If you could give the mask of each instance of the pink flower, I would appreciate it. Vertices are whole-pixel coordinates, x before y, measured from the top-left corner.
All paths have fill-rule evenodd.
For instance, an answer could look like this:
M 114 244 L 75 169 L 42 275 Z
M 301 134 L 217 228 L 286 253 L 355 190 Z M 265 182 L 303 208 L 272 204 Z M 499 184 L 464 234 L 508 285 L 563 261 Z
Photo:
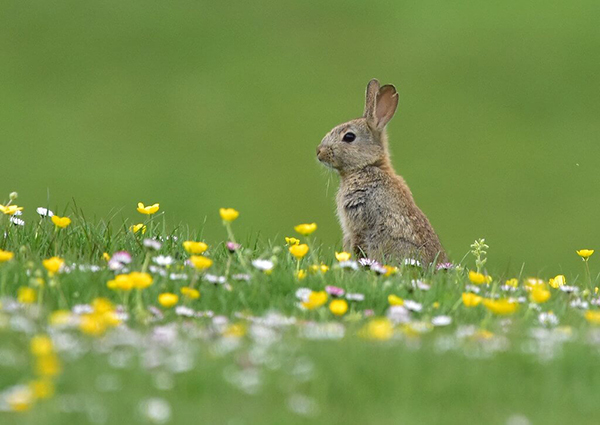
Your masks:
M 341 288 L 329 285 L 325 287 L 325 291 L 330 295 L 334 297 L 341 297 L 345 294 L 345 290 Z

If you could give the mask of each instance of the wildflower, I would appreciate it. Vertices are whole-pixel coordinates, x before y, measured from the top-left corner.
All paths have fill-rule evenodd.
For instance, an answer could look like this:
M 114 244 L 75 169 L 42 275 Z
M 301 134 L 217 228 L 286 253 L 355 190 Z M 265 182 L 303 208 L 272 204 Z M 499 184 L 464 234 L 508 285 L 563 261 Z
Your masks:
M 398 273 L 398 267 L 386 265 L 384 265 L 385 271 L 386 269 L 385 276 L 387 277 L 395 274 Z
M 35 302 L 37 298 L 37 296 L 36 292 L 33 288 L 27 287 L 20 287 L 18 290 L 17 298 L 18 302 L 25 304 L 30 304 Z
M 361 302 L 362 300 L 363 302 L 365 297 L 364 294 L 358 293 L 347 293 L 345 297 L 346 297 L 347 300 Z
M 173 264 L 175 260 L 170 256 L 166 256 L 161 255 L 154 257 L 153 256 L 152 261 L 155 263 L 160 266 L 167 267 Z
M 432 304 L 432 308 L 435 309 L 439 309 L 440 305 L 441 304 L 437 301 L 436 301 Z
M 237 219 L 239 215 L 238 211 L 232 208 L 220 208 L 219 211 L 221 217 L 223 221 L 228 222 L 232 222 Z
M 594 252 L 594 250 L 592 249 L 580 249 L 582 250 L 577 250 L 576 252 L 585 262 Z
M 61 217 L 54 215 L 53 215 L 51 219 L 57 228 L 65 228 L 71 224 L 71 219 L 68 217 Z
M 297 289 L 295 293 L 296 298 L 303 302 L 307 302 L 309 299 L 309 297 L 312 292 L 313 291 L 308 288 L 303 287 L 298 289 Z
M 130 226 L 129 229 L 134 234 L 141 230 L 141 234 L 145 234 L 147 227 L 143 224 L 141 223 Z
M 316 292 L 312 290 L 308 297 L 308 300 L 302 303 L 303 307 L 310 310 L 315 309 L 320 307 L 326 303 L 328 298 L 327 293 L 323 291 Z
M 431 319 L 431 324 L 434 326 L 446 326 L 451 324 L 453 319 L 449 316 L 439 315 L 441 316 L 436 316 Z
M 564 275 L 558 275 L 549 280 L 549 285 L 554 288 L 557 289 L 566 285 L 566 279 Z
M 30 344 L 30 349 L 31 353 L 35 356 L 43 356 L 48 355 L 54 352 L 54 348 L 52 340 L 46 335 L 36 335 L 31 339 Z
M 35 400 L 34 395 L 30 388 L 25 386 L 19 386 L 13 388 L 5 397 L 6 403 L 11 411 L 17 412 L 21 412 L 29 410 L 33 404 Z
M 114 277 L 116 278 L 107 282 L 107 287 L 110 289 L 116 290 L 129 291 L 133 289 L 135 285 L 135 281 L 131 277 L 129 274 L 120 274 Z
M 156 203 L 150 206 L 144 206 L 144 204 L 140 202 L 139 202 L 137 206 L 137 211 L 141 213 L 146 215 L 150 215 L 156 213 L 159 209 L 159 205 L 160 204 Z
M 559 324 L 559 322 L 558 318 L 553 312 L 549 311 L 548 313 L 544 312 L 539 314 L 538 318 L 539 322 L 543 325 L 551 325 L 555 326 Z
M 10 222 L 15 225 L 18 226 L 23 226 L 25 225 L 25 221 L 13 215 L 13 216 L 10 217 Z
M 195 255 L 204 253 L 208 248 L 207 244 L 203 242 L 199 242 L 191 241 L 188 240 L 183 242 L 183 246 L 186 251 L 191 254 Z
M 422 311 L 422 304 L 419 303 L 412 300 L 403 300 L 403 305 L 409 310 L 413 311 L 418 312 Z
M 147 249 L 156 251 L 160 250 L 161 246 L 162 246 L 161 242 L 155 239 L 151 239 L 147 238 L 143 240 L 143 246 Z
M 289 252 L 295 257 L 299 260 L 301 259 L 308 253 L 309 249 L 308 245 L 304 244 L 300 244 L 298 245 L 294 245 L 289 247 Z
M 338 262 L 346 262 L 350 260 L 351 256 L 351 254 L 347 252 L 341 251 L 343 252 L 335 252 L 335 257 Z
M 589 310 L 585 312 L 584 316 L 587 321 L 592 324 L 596 325 L 600 325 L 600 311 L 596 310 Z
M 500 299 L 496 300 L 490 299 L 483 299 L 483 304 L 487 309 L 496 314 L 501 315 L 506 315 L 514 313 L 518 307 L 518 303 L 514 302 L 507 299 Z
M 3 206 L 5 205 L 0 205 L 0 212 L 1 212 L 7 215 L 13 215 L 23 210 L 23 207 L 19 207 L 16 205 L 11 205 Z
M 445 271 L 453 269 L 457 267 L 452 263 L 450 262 L 446 262 L 444 263 L 440 263 L 436 265 L 436 270 L 445 270 Z
M 339 262 L 339 267 L 342 269 L 351 269 L 356 271 L 359 267 L 357 262 L 355 261 L 342 261 L 344 262 Z
M 213 261 L 210 259 L 204 256 L 200 255 L 192 255 L 189 260 L 197 270 L 205 270 L 209 268 L 213 265 Z
M 329 285 L 325 287 L 325 291 L 330 295 L 334 297 L 341 297 L 343 296 L 345 292 L 344 289 L 337 287 Z
M 128 274 L 133 284 L 133 287 L 137 289 L 143 289 L 147 288 L 152 285 L 153 279 L 151 275 L 147 273 L 143 272 L 132 272 Z
M 404 300 L 396 295 L 392 294 L 391 293 L 388 297 L 388 303 L 393 306 L 400 306 L 404 304 Z
M 46 217 L 50 217 L 54 216 L 54 213 L 50 210 L 42 207 L 38 207 L 36 210 L 36 211 L 42 218 Z
M 6 262 L 11 260 L 14 256 L 14 253 L 9 251 L 5 251 L 1 249 L 0 250 L 0 263 Z
M 158 300 L 161 305 L 166 308 L 170 308 L 177 304 L 179 298 L 176 294 L 170 293 L 162 293 L 158 296 Z
M 43 265 L 46 270 L 47 270 L 49 275 L 52 276 L 61 270 L 61 269 L 64 265 L 64 261 L 62 258 L 58 257 L 55 256 L 48 259 L 43 260 Z
M 329 308 L 332 313 L 336 315 L 341 316 L 345 314 L 347 312 L 348 308 L 348 304 L 345 300 L 341 299 L 335 299 L 329 304 Z
M 35 380 L 29 383 L 29 387 L 36 399 L 46 399 L 50 398 L 54 395 L 55 391 L 54 385 L 52 381 L 46 378 Z
M 484 274 L 473 271 L 469 271 L 469 280 L 474 284 L 478 285 L 485 284 L 489 284 L 492 280 L 491 276 L 484 275 Z
M 71 312 L 67 310 L 56 310 L 50 314 L 48 321 L 51 326 L 63 326 L 69 324 L 73 318 L 73 316 Z
M 79 329 L 84 333 L 93 336 L 100 336 L 104 334 L 107 328 L 107 326 L 102 317 L 97 314 L 89 313 L 81 316 L 80 318 Z
M 386 318 L 372 319 L 361 331 L 361 336 L 371 339 L 380 340 L 386 340 L 390 339 L 393 335 L 393 323 L 388 319 Z
M 306 270 L 299 270 L 295 272 L 295 275 L 298 280 L 303 280 L 307 275 Z
M 418 260 L 410 258 L 406 258 L 405 260 L 404 258 L 403 265 L 406 266 L 410 266 L 419 268 L 421 267 L 421 263 Z
M 506 280 L 505 285 L 511 287 L 515 288 L 518 287 L 518 283 L 519 283 L 518 279 L 514 278 L 513 278 Z
M 50 354 L 36 357 L 36 373 L 41 376 L 49 377 L 58 375 L 61 371 L 61 367 L 60 362 L 58 358 L 55 353 L 50 353 Z
M 549 300 L 551 296 L 551 295 L 550 291 L 549 291 L 543 287 L 539 286 L 541 287 L 536 287 L 531 290 L 530 295 L 530 300 L 536 303 L 543 303 Z
M 182 287 L 180 290 L 183 296 L 184 296 L 189 299 L 196 299 L 200 298 L 200 293 L 198 290 L 188 287 Z
M 309 266 L 309 271 L 314 274 L 318 272 L 325 273 L 329 270 L 329 267 L 328 266 L 324 264 L 319 264 L 321 265 L 313 265 Z
M 315 223 L 312 223 L 308 224 L 300 224 L 294 227 L 294 230 L 298 233 L 304 236 L 308 236 L 317 230 L 317 224 Z
M 274 264 L 273 261 L 262 259 L 257 259 L 252 261 L 252 265 L 259 270 L 260 270 L 264 272 L 269 272 L 274 268 Z
M 231 253 L 233 253 L 240 249 L 241 247 L 242 246 L 238 243 L 230 241 L 229 240 L 226 244 L 226 246 L 227 250 Z
M 473 293 L 467 292 L 466 292 L 462 294 L 462 298 L 463 304 L 467 307 L 474 307 L 478 306 L 481 302 L 482 301 L 482 297 Z
M 286 244 L 289 246 L 294 245 L 298 245 L 300 242 L 300 240 L 296 238 L 292 237 L 285 237 Z

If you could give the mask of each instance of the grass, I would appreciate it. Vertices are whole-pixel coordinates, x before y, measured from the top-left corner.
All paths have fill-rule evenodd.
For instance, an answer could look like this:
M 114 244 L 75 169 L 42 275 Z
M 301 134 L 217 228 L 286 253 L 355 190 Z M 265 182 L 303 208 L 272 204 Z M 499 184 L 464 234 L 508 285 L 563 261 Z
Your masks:
M 570 292 L 548 286 L 546 275 L 542 287 L 551 292 L 550 300 L 539 304 L 529 301 L 532 286 L 525 276 L 504 276 L 492 273 L 492 283 L 475 286 L 469 281 L 468 272 L 475 262 L 469 257 L 452 270 L 435 272 L 401 264 L 396 274 L 382 275 L 368 268 L 342 269 L 329 248 L 319 245 L 313 235 L 299 238 L 311 248 L 300 264 L 302 271 L 315 264 L 327 264 L 329 271 L 310 273 L 300 281 L 296 277 L 297 263 L 282 240 L 262 240 L 259 236 L 243 241 L 239 256 L 228 251 L 223 242 L 211 244 L 204 255 L 214 261 L 210 268 L 201 272 L 184 263 L 190 256 L 182 246 L 184 240 L 202 240 L 201 233 L 183 226 L 169 229 L 161 212 L 146 220 L 147 233 L 129 231 L 130 224 L 109 220 L 88 221 L 80 210 L 72 209 L 70 225 L 60 230 L 46 217 L 19 227 L 9 223 L 9 216 L 1 216 L 5 236 L 0 242 L 0 248 L 16 255 L 0 265 L 1 298 L 0 321 L 0 422 L 4 424 L 121 423 L 183 423 L 196 422 L 225 424 L 338 423 L 488 423 L 493 424 L 592 423 L 599 412 L 596 395 L 600 386 L 600 373 L 597 367 L 600 334 L 593 321 L 599 298 L 592 289 L 597 283 L 591 256 L 592 282 L 573 276 L 565 276 Z M 106 287 L 118 272 L 110 269 L 102 253 L 131 252 L 132 262 L 125 266 L 129 271 L 150 271 L 154 283 L 140 292 L 142 305 L 138 304 L 137 289 L 128 294 Z M 349 311 L 340 317 L 330 313 L 327 303 L 313 309 L 301 309 L 297 291 L 303 287 L 319 293 L 329 284 L 364 295 L 363 301 L 349 301 Z M 518 309 L 511 315 L 497 315 L 482 305 L 467 308 L 461 299 L 463 292 L 476 291 L 483 297 L 518 299 Z M 11 412 L 11 393 L 37 379 L 56 389 L 46 400 L 27 396 L 23 412 Z M 61 368 L 58 374 L 39 365 L 44 357 L 29 351 L 34 336 L 49 335 L 53 344 L 50 356 L 56 355 Z M 167 292 L 179 295 L 178 307 L 187 306 L 189 317 L 159 304 L 158 295 Z M 63 269 L 52 278 L 41 261 L 57 254 L 66 261 Z M 185 300 L 180 288 L 195 285 L 202 294 L 198 300 Z M 272 273 L 266 273 L 250 265 L 257 258 L 274 262 Z M 162 254 L 175 261 L 166 269 L 149 260 Z M 33 288 L 37 300 L 18 299 L 20 287 Z M 97 298 L 110 299 L 109 316 L 99 313 Z M 387 296 L 395 295 L 405 300 L 404 307 L 391 308 Z M 443 315 L 452 319 L 448 326 L 432 326 L 432 319 Z M 143 245 L 147 238 L 163 242 L 157 252 Z M 210 284 L 208 275 L 229 276 L 224 284 Z M 503 286 L 505 280 L 514 277 L 520 281 L 515 290 Z M 102 322 L 100 327 L 84 327 L 85 318 Z M 540 314 L 552 312 L 556 322 L 544 322 Z M 249 274 L 249 282 L 232 279 L 235 274 Z M 69 311 L 58 321 L 56 310 Z M 105 324 L 117 314 L 121 322 Z M 97 312 L 88 313 L 92 303 Z

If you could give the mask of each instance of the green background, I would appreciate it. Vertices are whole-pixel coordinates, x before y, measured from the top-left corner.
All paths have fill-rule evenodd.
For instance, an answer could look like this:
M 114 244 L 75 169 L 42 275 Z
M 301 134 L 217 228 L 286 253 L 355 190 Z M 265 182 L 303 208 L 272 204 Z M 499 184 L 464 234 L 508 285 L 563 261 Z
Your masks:
M 550 276 L 563 271 L 582 270 L 574 249 L 599 247 L 600 167 L 600 2 L 507 1 L 494 3 L 478 1 L 286 1 L 262 0 L 247 2 L 181 1 L 45 1 L 5 0 L 0 3 L 0 140 L 2 156 L 1 198 L 16 189 L 27 219 L 33 221 L 35 207 L 48 204 L 62 213 L 73 198 L 89 217 L 140 220 L 135 204 L 160 202 L 170 224 L 185 223 L 198 230 L 206 220 L 204 234 L 211 243 L 224 238 L 216 209 L 231 205 L 242 212 L 234 227 L 240 235 L 260 233 L 267 238 L 290 236 L 296 223 L 317 221 L 319 238 L 328 246 L 339 247 L 340 233 L 333 209 L 337 178 L 315 161 L 315 148 L 329 128 L 362 113 L 364 87 L 371 77 L 397 86 L 401 95 L 398 113 L 389 126 L 394 166 L 407 180 L 420 207 L 426 212 L 454 260 L 460 260 L 474 239 L 484 236 L 490 245 L 490 269 L 515 273 L 524 261 L 527 272 Z

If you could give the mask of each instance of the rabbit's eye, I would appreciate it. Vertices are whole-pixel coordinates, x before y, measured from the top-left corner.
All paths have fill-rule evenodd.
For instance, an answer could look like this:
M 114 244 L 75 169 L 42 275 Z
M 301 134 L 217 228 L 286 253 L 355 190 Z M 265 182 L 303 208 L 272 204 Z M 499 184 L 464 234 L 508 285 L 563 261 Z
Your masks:
M 342 140 L 345 142 L 351 142 L 355 140 L 356 136 L 355 134 L 351 132 L 346 132 L 348 133 L 345 133 Z

